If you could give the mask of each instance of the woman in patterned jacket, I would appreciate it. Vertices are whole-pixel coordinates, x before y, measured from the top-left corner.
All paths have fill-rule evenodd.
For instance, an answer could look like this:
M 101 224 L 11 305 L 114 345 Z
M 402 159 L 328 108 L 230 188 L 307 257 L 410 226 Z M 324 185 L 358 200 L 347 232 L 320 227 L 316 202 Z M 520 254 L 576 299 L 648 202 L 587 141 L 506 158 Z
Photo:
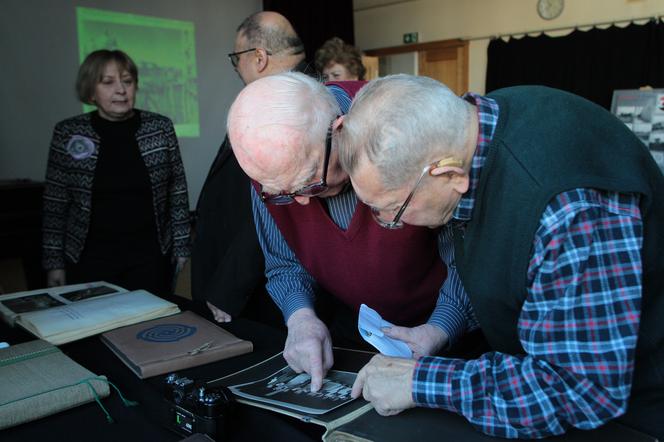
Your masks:
M 53 286 L 90 281 L 105 280 L 131 290 L 142 289 L 164 296 L 171 294 L 173 271 L 181 268 L 189 255 L 190 234 L 189 209 L 186 179 L 172 122 L 165 116 L 133 108 L 138 81 L 137 66 L 123 51 L 98 50 L 89 54 L 80 67 L 76 83 L 77 96 L 84 103 L 96 105 L 95 111 L 64 120 L 55 126 L 49 154 L 43 202 L 43 265 L 47 272 L 48 285 Z

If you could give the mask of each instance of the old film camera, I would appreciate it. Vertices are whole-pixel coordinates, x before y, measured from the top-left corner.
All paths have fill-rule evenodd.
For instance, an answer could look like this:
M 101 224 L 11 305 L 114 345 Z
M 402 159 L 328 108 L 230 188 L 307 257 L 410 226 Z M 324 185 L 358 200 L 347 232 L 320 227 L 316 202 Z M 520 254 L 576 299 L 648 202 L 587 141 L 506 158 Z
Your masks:
M 195 381 L 172 373 L 165 377 L 163 386 L 164 390 L 165 408 L 167 426 L 180 435 L 187 436 L 197 433 L 206 434 L 216 440 L 222 440 L 227 430 L 225 423 L 226 417 L 231 411 L 232 395 L 226 387 L 220 386 L 210 387 L 205 382 Z

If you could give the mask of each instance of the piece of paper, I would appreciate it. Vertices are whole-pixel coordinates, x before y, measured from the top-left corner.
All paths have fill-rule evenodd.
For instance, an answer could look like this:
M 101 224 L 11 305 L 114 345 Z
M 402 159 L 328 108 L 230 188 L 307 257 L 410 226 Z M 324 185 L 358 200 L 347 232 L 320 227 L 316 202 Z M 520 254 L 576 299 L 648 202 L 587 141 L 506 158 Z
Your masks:
M 373 346 L 384 355 L 407 358 L 412 358 L 412 351 L 405 342 L 386 336 L 380 328 L 393 326 L 393 324 L 383 319 L 379 313 L 364 304 L 361 304 L 358 321 L 358 329 L 363 339 Z

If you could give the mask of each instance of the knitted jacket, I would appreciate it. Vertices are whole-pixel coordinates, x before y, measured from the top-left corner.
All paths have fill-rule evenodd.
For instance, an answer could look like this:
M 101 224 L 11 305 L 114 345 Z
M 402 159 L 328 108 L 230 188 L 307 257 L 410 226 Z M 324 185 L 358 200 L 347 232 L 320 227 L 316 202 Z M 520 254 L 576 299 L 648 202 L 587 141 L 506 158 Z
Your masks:
M 42 263 L 45 270 L 65 268 L 65 256 L 72 262 L 78 262 L 88 234 L 91 216 L 92 191 L 100 143 L 100 137 L 92 127 L 90 112 L 61 121 L 55 126 L 50 148 L 43 199 L 42 246 L 43 250 Z M 139 110 L 140 124 L 136 136 L 141 156 L 145 163 L 151 184 L 157 233 L 162 254 L 170 250 L 173 257 L 188 257 L 190 252 L 190 225 L 187 186 L 174 128 L 170 119 L 155 113 Z M 117 171 L 120 177 L 123 171 Z

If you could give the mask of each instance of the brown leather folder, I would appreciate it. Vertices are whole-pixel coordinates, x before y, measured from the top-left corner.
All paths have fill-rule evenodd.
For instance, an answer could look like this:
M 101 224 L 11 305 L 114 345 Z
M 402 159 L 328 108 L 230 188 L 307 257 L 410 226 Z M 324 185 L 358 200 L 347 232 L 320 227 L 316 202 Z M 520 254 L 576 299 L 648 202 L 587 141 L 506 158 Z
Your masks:
M 140 378 L 145 378 L 196 366 L 251 352 L 254 348 L 250 341 L 240 339 L 214 324 L 191 312 L 187 311 L 178 314 L 125 327 L 105 333 L 101 336 L 102 341 Z

